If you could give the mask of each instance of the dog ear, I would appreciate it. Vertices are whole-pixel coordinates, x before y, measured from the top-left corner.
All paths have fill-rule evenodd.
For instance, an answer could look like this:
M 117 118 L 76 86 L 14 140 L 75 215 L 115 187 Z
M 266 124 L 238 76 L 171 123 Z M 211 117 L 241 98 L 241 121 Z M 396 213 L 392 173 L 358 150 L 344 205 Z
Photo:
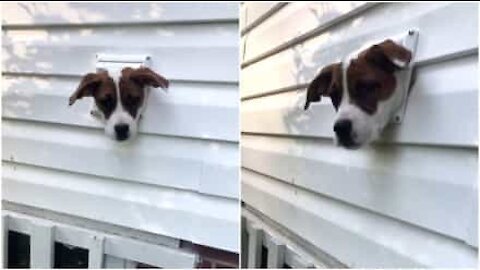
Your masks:
M 388 72 L 393 73 L 396 69 L 400 69 L 406 67 L 410 62 L 412 57 L 412 53 L 408 50 L 402 46 L 389 39 L 378 44 L 374 45 L 367 51 L 366 56 L 367 60 L 379 66 Z
M 69 101 L 69 105 L 72 105 L 78 99 L 80 99 L 87 96 L 93 96 L 94 92 L 97 89 L 101 82 L 101 76 L 97 73 L 87 73 L 82 79 L 78 87 L 74 93 L 70 96 Z
M 304 108 L 306 110 L 308 109 L 311 102 L 317 102 L 321 100 L 321 96 L 330 96 L 333 92 L 341 89 L 341 63 L 335 63 L 322 68 L 317 76 L 313 80 L 309 85 L 307 89 L 307 93 L 306 102 Z
M 143 86 L 149 85 L 155 87 L 168 88 L 169 84 L 168 80 L 162 76 L 156 73 L 150 69 L 146 67 L 141 67 L 136 69 L 128 68 L 125 69 L 121 72 L 124 74 L 128 74 L 128 77 L 133 80 L 139 83 Z

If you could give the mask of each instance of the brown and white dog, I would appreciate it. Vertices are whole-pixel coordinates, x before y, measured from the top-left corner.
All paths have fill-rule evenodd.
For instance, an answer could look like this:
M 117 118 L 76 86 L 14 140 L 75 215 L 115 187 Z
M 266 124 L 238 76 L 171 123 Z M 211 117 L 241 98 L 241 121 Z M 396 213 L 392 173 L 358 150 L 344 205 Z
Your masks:
M 335 143 L 349 149 L 356 149 L 378 138 L 381 132 L 391 119 L 394 113 L 401 105 L 404 94 L 399 85 L 398 72 L 409 64 L 413 54 L 402 46 L 389 39 L 353 53 L 342 61 L 325 66 L 309 85 L 307 89 L 306 103 L 304 109 L 308 109 L 311 102 L 319 102 L 322 96 L 330 97 L 336 112 L 333 129 L 335 134 Z
M 146 67 L 134 68 L 127 67 L 112 74 L 105 70 L 98 71 L 97 73 L 90 73 L 85 75 L 82 79 L 79 86 L 69 99 L 69 105 L 71 105 L 78 99 L 85 97 L 94 97 L 93 107 L 91 113 L 96 116 L 100 117 L 105 124 L 105 133 L 111 138 L 118 141 L 126 141 L 135 137 L 137 133 L 139 119 L 145 108 L 146 100 L 148 96 L 148 86 L 167 88 L 169 84 L 168 80 Z

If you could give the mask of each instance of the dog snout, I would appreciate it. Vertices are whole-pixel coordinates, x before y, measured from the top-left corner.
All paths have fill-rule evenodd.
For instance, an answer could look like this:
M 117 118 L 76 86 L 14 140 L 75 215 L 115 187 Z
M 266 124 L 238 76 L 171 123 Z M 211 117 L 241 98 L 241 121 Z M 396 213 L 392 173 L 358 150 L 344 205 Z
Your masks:
M 344 119 L 337 121 L 334 125 L 334 131 L 337 137 L 340 144 L 346 147 L 353 147 L 354 145 L 352 130 L 352 121 L 348 119 Z
M 351 121 L 347 119 L 337 121 L 334 125 L 334 132 L 340 137 L 345 137 L 350 136 L 352 129 L 352 123 Z
M 125 124 L 118 124 L 114 126 L 115 133 L 116 135 L 116 139 L 119 141 L 123 141 L 127 139 L 128 139 L 129 135 L 129 125 Z

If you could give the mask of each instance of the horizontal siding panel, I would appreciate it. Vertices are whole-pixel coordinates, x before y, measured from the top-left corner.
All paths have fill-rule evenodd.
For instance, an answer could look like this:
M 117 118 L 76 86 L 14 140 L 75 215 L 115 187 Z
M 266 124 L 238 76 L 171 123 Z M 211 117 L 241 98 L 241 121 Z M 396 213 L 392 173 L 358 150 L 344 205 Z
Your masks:
M 271 218 L 285 227 L 308 240 L 319 248 L 352 268 L 423 267 L 477 267 L 477 255 L 476 250 L 462 243 L 399 221 L 369 212 L 310 192 L 247 170 L 242 170 L 242 196 L 245 203 Z
M 286 229 L 342 263 L 351 268 L 430 267 L 473 267 L 477 265 L 478 241 L 478 186 L 478 3 L 351 3 L 290 3 L 253 28 L 243 32 L 243 47 L 241 87 L 242 175 L 242 199 L 247 207 L 278 223 Z M 335 112 L 328 97 L 313 105 L 308 111 L 304 111 L 306 87 L 323 66 L 337 61 L 367 43 L 406 33 L 411 29 L 419 30 L 419 37 L 414 59 L 413 82 L 403 122 L 399 125 L 389 125 L 379 142 L 356 151 L 349 151 L 335 146 L 332 141 Z
M 120 42 L 117 46 L 79 46 L 45 45 L 39 46 L 17 43 L 13 45 L 7 45 L 3 47 L 3 56 L 2 67 L 4 73 L 15 73 L 49 75 L 80 76 L 95 70 L 96 53 L 148 55 L 152 57 L 152 69 L 160 73 L 170 80 L 205 81 L 234 82 L 238 81 L 238 47 L 208 47 L 204 48 L 191 46 L 183 47 L 129 47 L 123 47 Z M 209 68 L 204 68 L 207 63 Z
M 477 170 L 478 158 L 476 149 L 448 148 L 438 148 L 418 146 L 388 147 L 376 147 L 362 151 L 351 151 L 338 148 L 327 140 L 296 139 L 253 136 L 242 136 L 242 166 L 251 170 L 318 193 L 339 200 L 395 218 L 471 243 L 476 241 L 468 230 L 476 221 Z M 448 166 L 438 166 L 438 164 L 448 164 Z
M 238 25 L 233 23 L 211 23 L 209 24 L 172 24 L 159 27 L 158 25 L 129 25 L 121 27 L 113 26 L 82 26 L 74 28 L 67 28 L 63 27 L 53 28 L 13 29 L 4 30 L 2 34 L 3 45 L 17 45 L 17 53 L 21 53 L 21 46 L 43 46 L 47 45 L 62 46 L 109 46 L 127 48 L 137 48 L 141 47 L 145 48 L 180 47 L 193 47 L 197 48 L 214 47 L 238 47 Z
M 230 251 L 237 252 L 239 179 L 238 76 L 238 27 L 239 3 L 8 3 L 3 6 L 3 45 L 2 74 L 4 78 L 2 97 L 2 114 L 3 163 L 12 170 L 2 179 L 5 187 L 2 196 L 15 203 L 78 216 L 95 221 L 110 223 Z M 153 69 L 171 81 L 168 91 L 152 88 L 139 129 L 139 137 L 130 143 L 120 144 L 105 136 L 102 122 L 90 115 L 91 98 L 79 100 L 74 106 L 68 107 L 68 98 L 77 87 L 82 75 L 95 71 L 96 55 L 101 54 L 149 55 Z
M 244 14 L 242 17 L 244 18 L 242 29 L 243 30 L 247 28 L 250 28 L 252 24 L 271 10 L 276 6 L 280 4 L 276 2 L 248 2 L 250 3 L 245 3 L 243 8 L 242 9 L 242 10 Z
M 202 193 L 225 197 L 238 198 L 238 149 L 236 144 L 232 143 L 214 142 L 168 137 L 162 137 L 147 135 L 140 135 L 133 144 L 119 144 L 108 138 L 99 130 L 20 121 L 4 120 L 2 130 L 3 145 L 2 156 L 5 160 L 91 175 L 108 177 L 140 183 L 190 190 Z
M 366 2 L 296 2 L 288 5 L 273 15 L 260 25 L 247 34 L 247 39 L 252 40 L 246 50 L 245 62 L 250 61 L 283 44 L 291 41 L 319 27 L 325 28 L 325 26 L 330 24 L 334 21 L 338 21 L 345 20 L 348 15 L 356 13 L 356 11 L 365 9 Z
M 247 7 L 245 3 L 240 3 L 239 18 L 239 25 L 240 29 L 243 29 L 246 25 L 247 12 L 246 14 Z
M 478 65 L 478 55 L 438 63 L 418 68 L 416 81 L 411 91 L 404 121 L 399 125 L 392 125 L 383 137 L 384 141 L 389 142 L 440 145 L 450 145 L 474 147 L 478 146 L 478 88 L 477 81 Z M 329 138 L 333 136 L 333 121 L 335 111 L 328 98 L 324 98 L 321 103 L 314 103 L 308 111 L 303 110 L 306 91 L 290 92 L 248 100 L 242 102 L 241 128 L 243 132 L 292 136 L 307 136 Z M 458 115 L 462 115 L 462 121 L 458 121 Z
M 238 87 L 234 84 L 181 83 L 173 82 L 170 86 L 168 93 L 159 89 L 152 89 L 148 98 L 146 110 L 140 123 L 140 133 L 158 134 L 230 141 L 238 141 Z M 3 80 L 2 113 L 3 117 L 9 119 L 23 119 L 43 122 L 63 124 L 103 129 L 103 124 L 96 118 L 90 116 L 90 106 L 94 99 L 86 98 L 78 101 L 71 107 L 67 106 L 69 97 L 79 85 L 80 78 L 4 76 Z
M 401 4 L 381 5 L 343 25 L 339 26 L 296 46 L 242 69 L 241 88 L 241 94 L 242 98 L 255 96 L 290 87 L 297 87 L 310 82 L 321 68 L 327 64 L 340 60 L 343 56 L 370 41 L 400 34 L 410 29 L 415 28 L 419 30 L 419 40 L 415 60 L 418 64 L 433 61 L 437 61 L 444 58 L 468 53 L 473 54 L 478 50 L 478 5 L 473 3 L 465 4 L 456 4 Z M 390 15 L 399 19 L 385 21 L 385 17 Z M 250 47 L 249 42 L 254 43 L 254 39 L 249 39 L 246 47 Z
M 174 3 L 117 3 L 113 4 L 109 3 L 7 3 L 2 5 L 3 13 L 2 24 L 10 27 L 15 26 L 63 25 L 98 24 L 152 23 L 189 22 L 228 20 L 234 20 L 238 19 L 238 3 L 189 3 L 188 7 Z
M 3 162 L 2 166 L 3 172 L 3 199 L 8 201 L 74 215 L 154 233 L 187 240 L 200 244 L 217 247 L 232 251 L 237 251 L 238 239 L 235 237 L 223 237 L 227 235 L 235 235 L 238 230 L 238 219 L 239 211 L 237 201 L 218 197 L 207 196 L 192 192 L 147 185 L 143 185 L 110 179 L 84 176 L 67 172 L 56 171 L 9 162 Z

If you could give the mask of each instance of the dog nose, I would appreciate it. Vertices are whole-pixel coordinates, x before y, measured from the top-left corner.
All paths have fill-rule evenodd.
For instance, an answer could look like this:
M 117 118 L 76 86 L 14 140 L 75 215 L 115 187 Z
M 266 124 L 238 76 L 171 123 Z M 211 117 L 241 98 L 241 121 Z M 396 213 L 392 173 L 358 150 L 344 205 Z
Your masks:
M 351 121 L 347 119 L 337 121 L 334 125 L 334 131 L 337 135 L 338 137 L 343 138 L 350 137 L 352 129 L 352 123 Z
M 354 142 L 352 136 L 352 121 L 347 119 L 343 119 L 338 121 L 334 124 L 334 132 L 335 132 L 338 139 L 338 142 L 345 147 L 349 148 L 350 147 L 354 146 Z
M 122 141 L 127 139 L 129 135 L 129 125 L 125 124 L 118 124 L 114 126 L 115 131 L 117 140 Z

